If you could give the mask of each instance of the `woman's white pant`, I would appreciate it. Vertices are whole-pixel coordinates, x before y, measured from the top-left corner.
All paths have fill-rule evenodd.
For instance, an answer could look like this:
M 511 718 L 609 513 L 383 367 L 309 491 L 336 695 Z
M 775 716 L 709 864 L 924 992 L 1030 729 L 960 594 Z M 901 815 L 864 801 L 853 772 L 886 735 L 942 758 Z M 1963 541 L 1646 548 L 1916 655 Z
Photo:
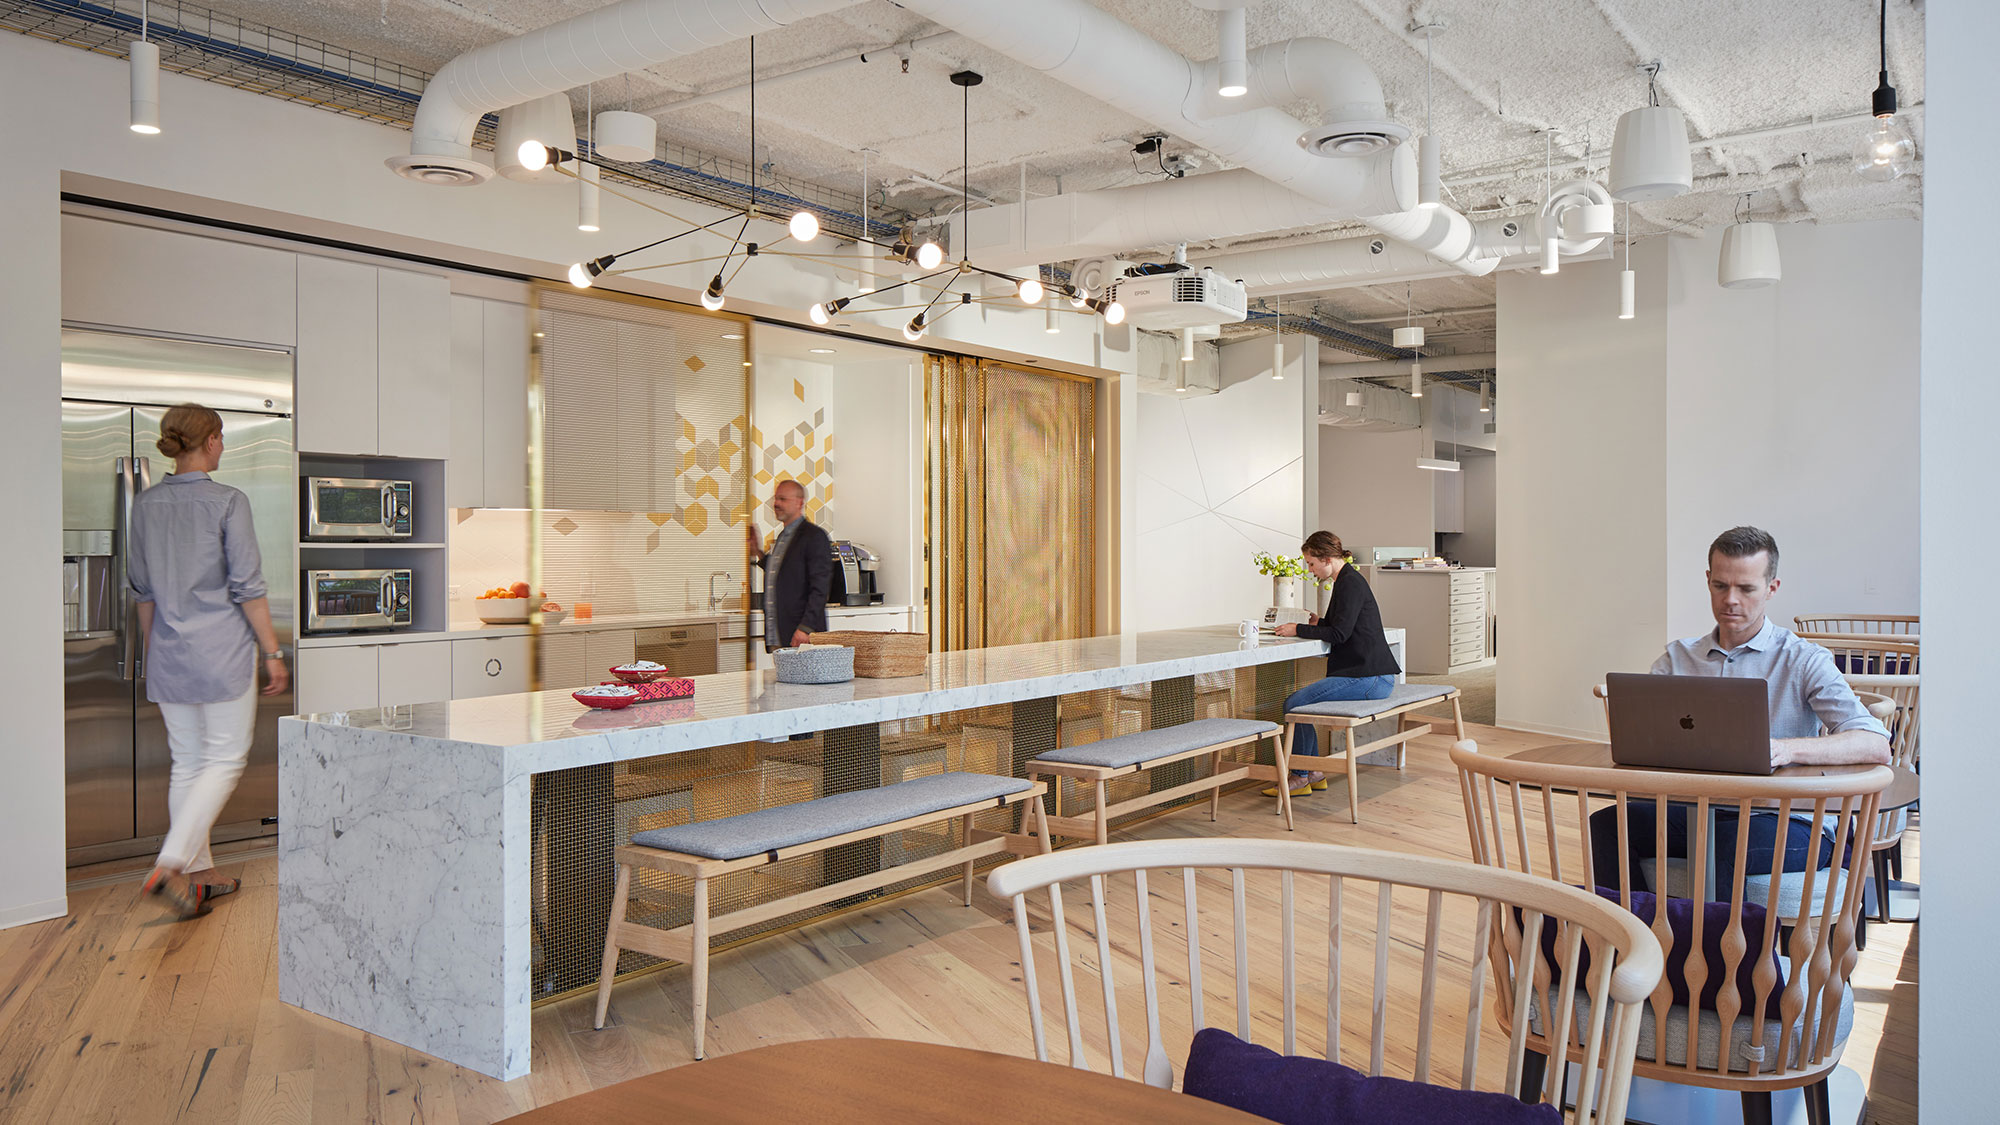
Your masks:
M 213 868 L 209 839 L 212 829 L 242 775 L 253 738 L 258 699 L 257 678 L 253 675 L 249 688 L 238 699 L 208 704 L 160 703 L 172 757 L 169 792 L 170 829 L 162 844 L 157 865 L 192 873 Z

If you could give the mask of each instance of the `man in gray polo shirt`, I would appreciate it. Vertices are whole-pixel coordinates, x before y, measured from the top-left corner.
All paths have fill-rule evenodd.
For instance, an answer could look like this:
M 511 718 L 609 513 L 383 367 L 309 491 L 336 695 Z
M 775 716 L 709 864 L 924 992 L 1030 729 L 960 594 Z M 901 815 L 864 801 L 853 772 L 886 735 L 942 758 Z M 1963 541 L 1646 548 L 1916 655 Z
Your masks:
M 1710 546 L 1707 582 L 1716 629 L 1701 636 L 1671 642 L 1651 667 L 1652 674 L 1723 676 L 1765 679 L 1768 686 L 1772 766 L 1886 764 L 1889 760 L 1888 731 L 1862 706 L 1838 670 L 1830 652 L 1769 621 L 1765 607 L 1779 589 L 1777 544 L 1768 532 L 1744 525 L 1722 533 Z M 1814 867 L 1830 862 L 1831 840 L 1809 817 L 1791 817 L 1781 844 L 1776 814 L 1755 814 L 1750 818 L 1747 870 L 1768 872 L 1774 848 L 1784 847 L 1787 871 L 1804 871 L 1816 839 L 1821 843 Z M 1617 829 L 1615 808 L 1606 808 L 1591 816 L 1594 876 L 1601 887 L 1617 885 Z M 1637 861 L 1653 857 L 1657 828 L 1651 805 L 1634 803 L 1628 809 L 1631 868 L 1627 875 L 1634 890 L 1649 889 Z M 1736 822 L 1734 813 L 1717 813 L 1717 886 L 1732 886 Z M 1671 855 L 1686 856 L 1685 810 L 1675 809 L 1669 815 L 1668 844 Z

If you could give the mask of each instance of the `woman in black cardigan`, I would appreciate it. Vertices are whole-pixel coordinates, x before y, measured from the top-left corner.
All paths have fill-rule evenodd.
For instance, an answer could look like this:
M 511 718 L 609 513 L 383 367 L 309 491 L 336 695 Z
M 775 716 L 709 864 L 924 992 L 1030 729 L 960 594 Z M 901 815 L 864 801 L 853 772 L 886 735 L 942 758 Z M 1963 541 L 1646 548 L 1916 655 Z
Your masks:
M 1346 553 L 1338 536 L 1322 529 L 1309 536 L 1301 548 L 1305 565 L 1314 578 L 1332 583 L 1325 617 L 1304 625 L 1280 624 L 1276 635 L 1326 641 L 1330 646 L 1326 677 L 1291 694 L 1284 705 L 1287 713 L 1306 705 L 1320 702 L 1382 699 L 1389 696 L 1401 671 L 1386 641 L 1380 612 L 1368 583 L 1345 561 Z M 1294 771 L 1291 776 L 1293 797 L 1326 787 L 1322 772 Z M 1293 755 L 1317 755 L 1316 730 L 1307 724 L 1297 729 Z M 1275 787 L 1265 793 L 1275 797 Z

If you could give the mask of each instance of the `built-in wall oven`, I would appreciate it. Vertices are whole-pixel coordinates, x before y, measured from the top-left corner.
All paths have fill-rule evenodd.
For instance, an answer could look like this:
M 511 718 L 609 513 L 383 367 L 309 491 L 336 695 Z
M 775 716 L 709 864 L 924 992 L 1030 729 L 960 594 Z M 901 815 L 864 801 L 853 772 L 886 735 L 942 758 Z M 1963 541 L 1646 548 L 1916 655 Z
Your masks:
M 322 633 L 407 628 L 412 620 L 413 609 L 411 601 L 412 572 L 407 569 L 369 568 L 370 569 L 304 570 L 301 583 L 307 632 Z
M 309 539 L 340 540 L 395 540 L 411 538 L 413 525 L 413 485 L 408 481 L 345 478 L 307 477 L 301 506 L 305 514 L 305 537 Z

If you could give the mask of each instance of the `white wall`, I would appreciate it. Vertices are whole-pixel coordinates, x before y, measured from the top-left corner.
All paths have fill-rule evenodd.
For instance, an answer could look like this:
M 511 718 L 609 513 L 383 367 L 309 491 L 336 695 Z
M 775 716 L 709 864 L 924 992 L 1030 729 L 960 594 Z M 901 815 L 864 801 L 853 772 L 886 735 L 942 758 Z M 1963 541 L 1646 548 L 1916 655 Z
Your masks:
M 1429 430 L 1419 429 L 1379 433 L 1321 425 L 1318 437 L 1320 456 L 1320 500 L 1318 525 L 1337 534 L 1349 548 L 1409 546 L 1430 550 L 1433 533 L 1434 473 L 1416 467 L 1416 459 L 1432 455 Z
M 1316 470 L 1317 452 L 1305 440 L 1317 408 L 1314 382 L 1304 374 L 1317 370 L 1316 339 L 1287 336 L 1286 379 L 1272 379 L 1270 341 L 1255 339 L 1221 348 L 1221 391 L 1213 395 L 1138 395 L 1137 400 L 1137 600 L 1123 626 L 1131 631 L 1226 623 L 1259 613 L 1271 602 L 1270 580 L 1257 574 L 1250 557 L 1259 550 L 1295 556 L 1307 531 L 1308 475 Z
M 1467 566 L 1497 566 L 1496 508 L 1497 456 L 1474 456 L 1462 457 L 1462 484 L 1464 492 L 1464 530 L 1453 538 L 1452 547 L 1461 563 Z
M 1923 824 L 1924 939 L 1919 1082 L 1925 1121 L 1984 1121 L 1991 1113 L 1991 1015 L 2000 1008 L 2000 975 L 1993 971 L 1994 936 L 2000 933 L 2000 896 L 1992 891 L 1993 797 L 2000 789 L 2000 757 L 1991 752 L 1992 638 L 2000 633 L 2000 602 L 1985 593 L 1985 560 L 2000 557 L 2000 523 L 1993 520 L 1991 419 L 2000 415 L 2000 382 L 1991 377 L 1992 271 L 2000 256 L 2000 234 L 1991 223 L 1992 185 L 2000 175 L 2000 151 L 1992 143 L 1989 97 L 1992 81 L 1991 45 L 2000 41 L 2000 5 L 1945 2 L 1926 7 L 1926 90 L 1921 342 L 1921 600 L 1927 661 L 1923 691 L 1923 733 L 1927 746 Z M 1914 350 L 1918 337 L 1900 326 L 1893 338 Z
M 1668 629 L 1673 636 L 1691 636 L 1714 627 L 1701 574 L 1709 542 L 1726 528 L 1747 522 L 1772 532 L 1781 550 L 1780 588 L 1771 615 L 1787 628 L 1801 611 L 1916 612 L 1918 597 L 1917 506 L 1918 378 L 1916 339 L 1919 313 L 1921 228 L 1911 220 L 1823 226 L 1788 224 L 1778 228 L 1784 279 L 1762 290 L 1727 290 L 1714 283 L 1722 231 L 1669 242 L 1668 461 L 1667 555 L 1669 560 Z
M 1589 691 L 1607 669 L 1645 668 L 1666 638 L 1666 435 L 1659 424 L 1666 398 L 1665 246 L 1657 240 L 1634 247 L 1633 260 L 1640 277 L 1637 320 L 1616 320 L 1617 267 L 1608 261 L 1569 265 L 1553 278 L 1519 270 L 1502 274 L 1497 282 L 1497 380 L 1505 390 L 1505 418 L 1499 428 L 1496 511 L 1501 614 L 1505 622 L 1506 657 L 1497 668 L 1498 725 L 1595 738 L 1602 729 L 1601 709 Z
M 603 235 L 575 232 L 573 187 L 494 181 L 478 188 L 446 189 L 405 182 L 382 167 L 384 158 L 408 150 L 408 132 L 170 74 L 162 75 L 163 134 L 142 138 L 126 129 L 128 78 L 123 61 L 15 35 L 0 35 L 0 131 L 11 155 L 0 181 L 0 329 L 17 452 L 30 463 L 52 465 L 59 460 L 60 191 L 97 197 L 534 276 L 557 278 L 566 263 L 661 232 L 658 217 L 607 197 Z M 7 783 L 0 791 L 0 854 L 8 855 L 13 876 L 0 885 L 0 925 L 62 912 L 62 707 L 55 569 L 38 561 L 55 557 L 60 536 L 59 507 L 53 495 L 28 489 L 9 508 L 9 526 L 21 546 L 0 567 L 23 606 L 0 666 L 0 713 L 9 716 L 4 749 Z M 932 334 L 935 346 L 1077 370 L 1131 370 L 1132 332 L 1078 331 L 1085 319 L 1073 316 L 1060 336 L 1045 335 L 1040 311 L 982 306 L 944 320 Z M 805 306 L 839 292 L 831 272 L 795 259 L 768 259 L 745 271 L 729 294 L 732 309 L 798 322 Z M 709 267 L 693 266 L 620 286 L 669 299 L 690 300 Z M 853 317 L 853 332 L 892 338 L 905 313 Z M 676 211 L 705 221 L 716 216 L 691 203 L 676 200 Z

